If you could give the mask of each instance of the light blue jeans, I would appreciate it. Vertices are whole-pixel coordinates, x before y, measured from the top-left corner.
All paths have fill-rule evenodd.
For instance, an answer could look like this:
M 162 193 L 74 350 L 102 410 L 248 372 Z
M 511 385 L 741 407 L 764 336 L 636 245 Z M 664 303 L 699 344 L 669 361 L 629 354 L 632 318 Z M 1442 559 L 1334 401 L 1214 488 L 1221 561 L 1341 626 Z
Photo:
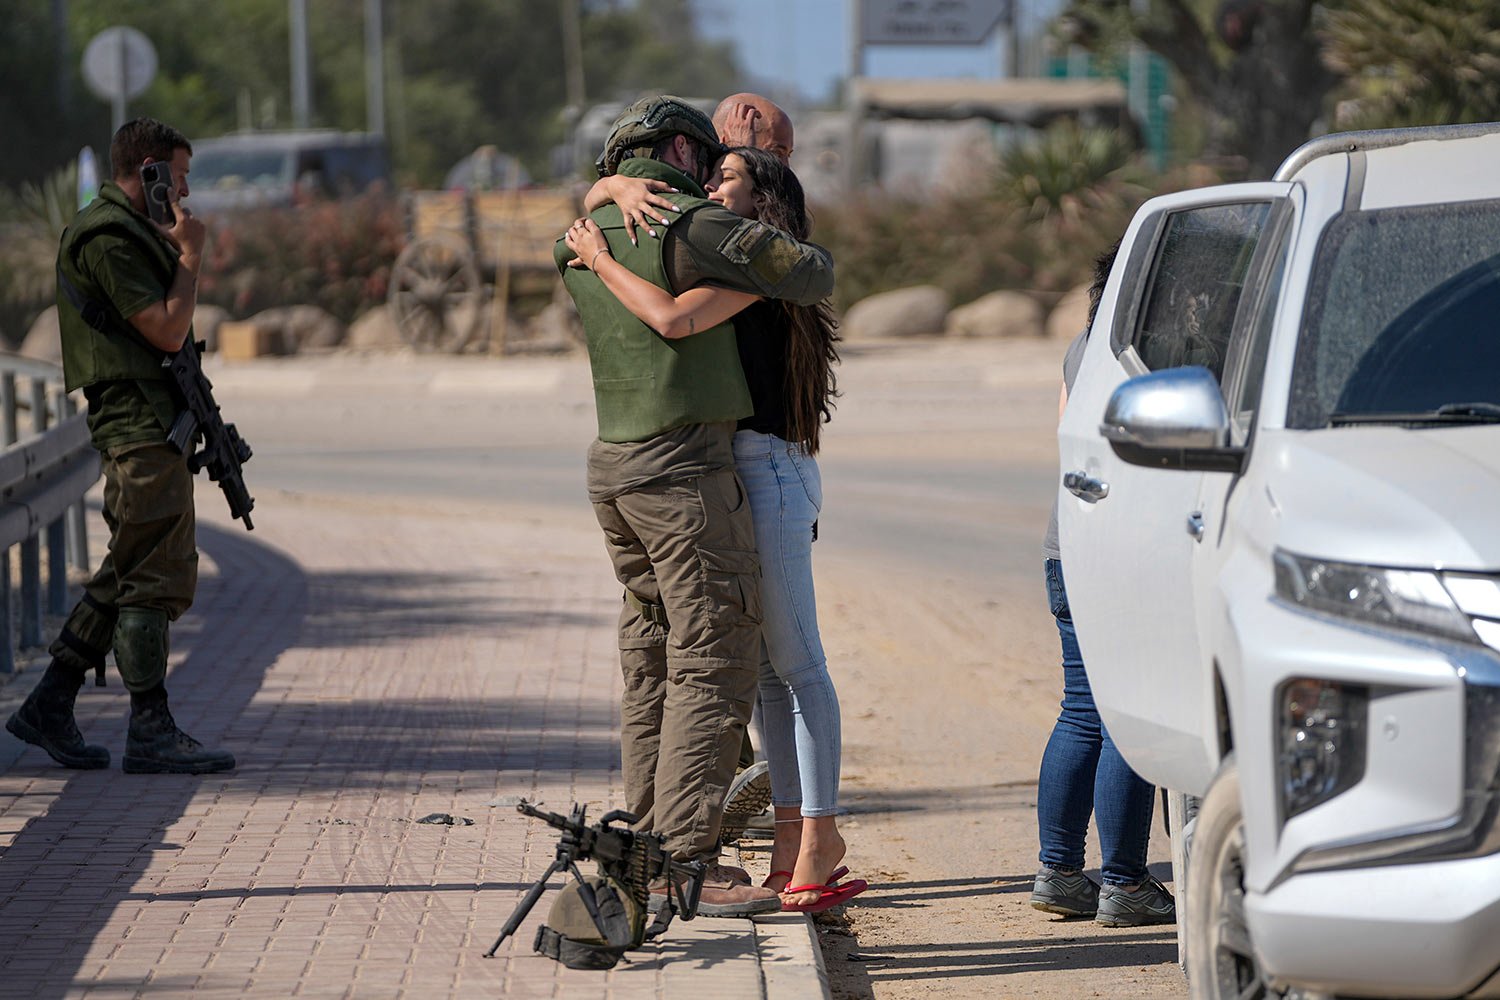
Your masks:
M 804 818 L 836 815 L 841 745 L 839 702 L 828 672 L 817 623 L 811 559 L 814 528 L 822 502 L 821 479 L 816 461 L 799 447 L 775 436 L 741 429 L 733 440 L 737 471 L 748 493 L 762 573 L 761 588 L 763 651 L 760 678 L 763 748 L 770 770 L 774 806 L 799 807 Z

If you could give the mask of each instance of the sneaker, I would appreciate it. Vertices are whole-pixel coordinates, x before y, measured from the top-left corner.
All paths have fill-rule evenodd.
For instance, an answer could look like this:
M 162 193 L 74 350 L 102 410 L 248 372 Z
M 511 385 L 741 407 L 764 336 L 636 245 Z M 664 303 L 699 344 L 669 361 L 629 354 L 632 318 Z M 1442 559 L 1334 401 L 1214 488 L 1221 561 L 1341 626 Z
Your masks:
M 768 762 L 758 761 L 740 772 L 731 783 L 725 801 L 720 837 L 721 844 L 730 844 L 736 841 L 752 819 L 756 818 L 770 803 L 772 795 Z
M 1095 922 L 1108 927 L 1132 927 L 1176 922 L 1175 899 L 1157 879 L 1148 876 L 1146 880 L 1131 888 L 1106 884 L 1101 890 Z
M 710 877 L 706 878 L 700 894 L 697 915 L 704 917 L 747 917 L 759 914 L 778 912 L 782 907 L 781 897 L 771 889 L 750 886 L 727 880 L 720 881 Z M 664 883 L 650 888 L 648 910 L 654 914 L 666 908 L 668 887 Z
M 1067 873 L 1043 865 L 1037 872 L 1030 901 L 1032 908 L 1068 917 L 1087 917 L 1095 915 L 1100 905 L 1100 887 L 1080 871 Z

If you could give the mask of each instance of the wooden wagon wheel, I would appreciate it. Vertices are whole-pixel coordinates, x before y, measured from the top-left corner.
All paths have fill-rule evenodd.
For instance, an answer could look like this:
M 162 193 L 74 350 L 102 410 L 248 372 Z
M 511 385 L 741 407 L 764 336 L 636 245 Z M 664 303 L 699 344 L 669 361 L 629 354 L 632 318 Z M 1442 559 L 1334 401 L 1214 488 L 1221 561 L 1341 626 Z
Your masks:
M 473 337 L 483 318 L 483 290 L 472 250 L 468 245 L 456 237 L 437 235 L 417 239 L 402 250 L 393 267 L 388 300 L 393 319 L 403 339 L 419 351 L 460 351 Z

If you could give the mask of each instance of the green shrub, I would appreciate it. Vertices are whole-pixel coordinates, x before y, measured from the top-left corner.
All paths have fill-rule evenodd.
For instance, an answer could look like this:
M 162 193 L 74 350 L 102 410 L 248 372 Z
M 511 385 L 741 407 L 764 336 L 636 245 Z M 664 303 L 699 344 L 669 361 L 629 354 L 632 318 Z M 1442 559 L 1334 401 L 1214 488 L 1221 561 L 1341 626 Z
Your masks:
M 1199 173 L 1150 174 L 1117 133 L 1061 126 L 1003 156 L 987 189 L 930 194 L 920 200 L 876 193 L 848 202 L 818 206 L 815 239 L 833 251 L 837 267 L 837 304 L 844 308 L 873 293 L 916 284 L 934 284 L 948 291 L 957 305 L 1001 288 L 1032 293 L 1049 306 L 1069 290 L 1090 280 L 1093 258 L 1120 238 L 1138 206 L 1153 195 L 1213 181 Z
M 35 318 L 54 302 L 56 292 L 55 263 L 61 233 L 76 212 L 77 164 L 71 163 L 49 175 L 39 184 L 26 184 L 16 191 L 0 190 L 0 337 L 11 346 L 18 346 Z
M 405 240 L 398 204 L 386 194 L 370 193 L 353 199 L 316 201 L 293 208 L 259 210 L 222 217 L 212 223 L 207 257 L 200 282 L 199 301 L 222 306 L 234 316 L 244 317 L 272 307 L 299 304 L 316 305 L 347 323 L 370 306 L 384 303 L 391 267 Z

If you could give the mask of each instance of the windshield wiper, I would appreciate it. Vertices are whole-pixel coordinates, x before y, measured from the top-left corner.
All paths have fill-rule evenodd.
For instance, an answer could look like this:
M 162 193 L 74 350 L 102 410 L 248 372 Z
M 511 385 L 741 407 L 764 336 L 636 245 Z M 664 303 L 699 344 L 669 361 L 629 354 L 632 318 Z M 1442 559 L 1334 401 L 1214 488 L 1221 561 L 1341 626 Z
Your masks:
M 1334 412 L 1329 416 L 1330 426 L 1345 426 L 1363 424 L 1415 425 L 1455 425 L 1500 423 L 1500 404 L 1485 402 L 1446 403 L 1431 411 L 1411 412 Z

